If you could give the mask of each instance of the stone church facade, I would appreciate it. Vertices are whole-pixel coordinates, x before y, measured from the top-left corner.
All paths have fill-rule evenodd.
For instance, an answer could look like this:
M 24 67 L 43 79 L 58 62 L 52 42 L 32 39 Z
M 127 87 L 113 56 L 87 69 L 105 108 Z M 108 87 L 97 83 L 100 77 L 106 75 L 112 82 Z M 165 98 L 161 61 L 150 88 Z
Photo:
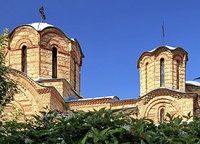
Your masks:
M 196 82 L 186 82 L 185 79 L 186 64 L 188 60 L 188 54 L 183 48 L 179 47 L 175 48 L 167 46 L 161 46 L 151 51 L 145 52 L 139 57 L 137 66 L 140 73 L 140 97 L 136 99 L 120 100 L 117 96 L 113 96 L 90 98 L 84 99 L 80 94 L 80 72 L 84 55 L 77 40 L 68 38 L 61 29 L 45 23 L 35 23 L 16 27 L 9 35 L 10 38 L 8 47 L 5 51 L 6 60 L 6 64 L 11 67 L 10 77 L 17 83 L 20 90 L 17 94 L 14 95 L 14 100 L 5 108 L 5 112 L 9 112 L 19 110 L 27 117 L 38 113 L 46 107 L 52 110 L 56 109 L 62 111 L 64 110 L 62 103 L 66 103 L 71 110 L 82 110 L 86 111 L 105 107 L 109 109 L 123 109 L 133 114 L 133 117 L 136 117 L 135 112 L 138 118 L 146 117 L 151 119 L 158 123 L 163 121 L 166 114 L 167 113 L 178 115 L 186 115 L 190 112 L 194 115 L 198 116 L 200 112 L 200 107 L 199 92 L 200 84 Z

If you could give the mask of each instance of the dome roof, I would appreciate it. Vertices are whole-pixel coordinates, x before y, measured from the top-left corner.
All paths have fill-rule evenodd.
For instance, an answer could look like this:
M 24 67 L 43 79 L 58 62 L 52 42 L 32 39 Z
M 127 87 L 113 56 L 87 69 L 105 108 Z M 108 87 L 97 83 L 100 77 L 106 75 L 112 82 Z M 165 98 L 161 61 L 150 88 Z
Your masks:
M 170 50 L 175 50 L 177 48 L 173 47 L 166 45 L 167 46 L 163 46 L 169 49 Z M 157 47 L 157 48 L 152 49 L 154 50 L 148 51 L 149 52 L 153 52 L 157 50 L 157 49 L 161 47 Z
M 179 47 L 173 47 L 169 46 L 165 45 L 167 46 L 160 46 L 150 51 L 147 51 L 143 53 L 142 54 L 139 58 L 137 64 L 137 68 L 141 67 L 140 66 L 139 64 L 143 57 L 144 59 L 144 56 L 150 56 L 155 55 L 155 54 L 158 50 L 158 53 L 160 49 L 164 49 L 165 51 L 169 51 L 168 50 L 172 52 L 177 51 L 181 52 L 179 54 L 183 53 L 181 54 L 186 55 L 186 62 L 188 59 L 188 55 L 187 57 L 188 54 L 183 48 Z
M 200 82 L 194 81 L 186 81 L 186 85 L 196 86 L 200 86 Z
M 34 22 L 36 23 L 27 24 L 29 25 L 36 29 L 37 31 L 41 31 L 47 27 L 54 27 L 54 26 L 46 23 L 40 22 Z

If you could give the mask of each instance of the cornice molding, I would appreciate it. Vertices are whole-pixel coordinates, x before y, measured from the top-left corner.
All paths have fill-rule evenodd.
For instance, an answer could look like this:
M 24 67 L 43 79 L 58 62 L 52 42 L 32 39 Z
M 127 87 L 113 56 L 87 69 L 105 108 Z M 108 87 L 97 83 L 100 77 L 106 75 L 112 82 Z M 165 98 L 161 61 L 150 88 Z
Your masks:
M 92 105 L 106 104 L 110 103 L 110 100 L 112 99 L 108 98 L 102 98 L 104 99 L 99 99 L 85 100 L 73 101 L 67 102 L 65 102 L 71 106 L 77 106 Z

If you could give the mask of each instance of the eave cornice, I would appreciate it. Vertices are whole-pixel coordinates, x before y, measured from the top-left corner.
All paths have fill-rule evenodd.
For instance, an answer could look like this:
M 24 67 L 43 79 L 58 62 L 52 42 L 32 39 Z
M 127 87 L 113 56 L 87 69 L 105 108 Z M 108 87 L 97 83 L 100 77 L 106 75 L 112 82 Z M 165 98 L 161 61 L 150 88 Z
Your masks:
M 65 102 L 71 106 L 79 106 L 88 105 L 92 105 L 105 104 L 110 103 L 111 99 L 109 98 L 105 98 L 103 99 L 99 99 L 85 100 L 73 101 L 67 102 Z

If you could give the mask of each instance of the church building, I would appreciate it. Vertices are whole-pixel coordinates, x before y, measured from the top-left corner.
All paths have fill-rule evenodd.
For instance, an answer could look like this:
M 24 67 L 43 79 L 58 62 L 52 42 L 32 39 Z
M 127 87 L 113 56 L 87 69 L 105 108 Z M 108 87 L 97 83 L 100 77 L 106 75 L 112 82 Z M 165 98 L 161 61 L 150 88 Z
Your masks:
M 133 114 L 133 117 L 143 118 L 144 117 L 151 119 L 158 123 L 163 121 L 167 113 L 178 115 L 187 115 L 190 111 L 192 115 L 199 116 L 200 114 L 200 96 L 200 83 L 192 81 L 185 82 L 186 65 L 188 58 L 188 53 L 181 47 L 160 46 L 150 51 L 145 52 L 138 58 L 137 67 L 140 73 L 140 96 L 136 99 L 121 100 L 116 96 L 112 96 L 89 98 L 84 99 L 80 94 L 80 82 L 81 76 L 80 72 L 84 55 L 77 40 L 68 38 L 63 31 L 52 25 L 45 23 L 31 23 L 33 24 L 22 25 L 15 28 L 9 35 L 10 38 L 8 47 L 5 51 L 6 60 L 6 64 L 11 67 L 10 78 L 16 82 L 19 89 L 18 93 L 14 95 L 14 100 L 5 107 L 5 112 L 21 111 L 27 117 L 37 114 L 46 107 L 52 110 L 64 111 L 62 103 L 66 103 L 71 110 L 82 110 L 86 111 L 105 107 L 108 109 L 121 109 Z

